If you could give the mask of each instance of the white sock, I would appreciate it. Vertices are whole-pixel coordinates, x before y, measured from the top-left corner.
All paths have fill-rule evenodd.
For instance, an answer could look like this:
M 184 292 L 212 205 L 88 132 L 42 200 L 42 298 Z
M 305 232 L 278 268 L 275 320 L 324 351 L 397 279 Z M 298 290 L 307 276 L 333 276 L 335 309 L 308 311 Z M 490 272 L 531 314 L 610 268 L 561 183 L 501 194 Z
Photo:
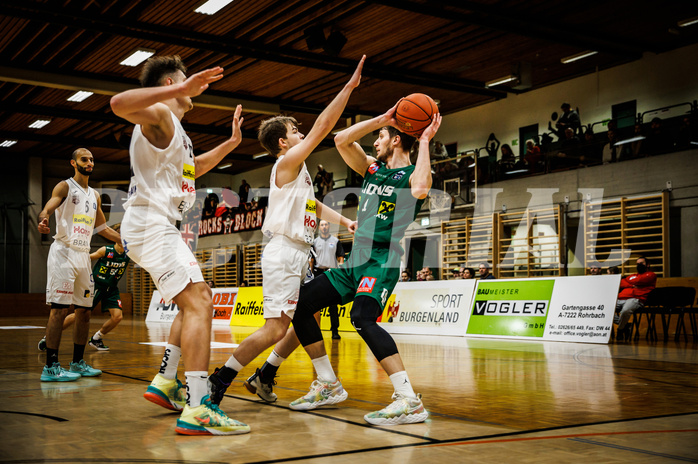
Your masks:
M 234 356 L 235 355 L 231 355 L 229 359 L 226 361 L 225 366 L 230 368 L 234 370 L 239 373 L 244 367 L 244 366 L 237 361 Z
M 337 378 L 333 370 L 328 356 L 326 355 L 318 358 L 312 359 L 312 362 L 316 371 L 318 375 L 318 379 L 325 382 L 334 383 L 337 379 Z
M 406 371 L 401 371 L 393 374 L 389 376 L 390 379 L 394 387 L 395 392 L 400 394 L 406 397 L 416 398 L 416 394 L 414 392 L 411 384 L 407 375 Z
M 165 352 L 162 361 L 159 373 L 164 377 L 171 380 L 176 378 L 177 371 L 178 365 L 181 355 L 181 348 L 177 346 L 171 344 L 167 344 Z
M 279 355 L 273 350 L 271 354 L 269 356 L 267 360 L 268 363 L 276 367 L 280 366 L 282 362 L 286 361 L 286 358 L 284 358 Z
M 208 386 L 207 382 L 208 378 L 208 373 L 205 371 L 185 371 L 187 394 L 187 404 L 193 408 L 200 405 L 204 396 L 208 395 Z
M 103 335 L 101 332 L 101 329 L 94 334 L 92 338 L 95 340 L 99 340 L 102 339 Z

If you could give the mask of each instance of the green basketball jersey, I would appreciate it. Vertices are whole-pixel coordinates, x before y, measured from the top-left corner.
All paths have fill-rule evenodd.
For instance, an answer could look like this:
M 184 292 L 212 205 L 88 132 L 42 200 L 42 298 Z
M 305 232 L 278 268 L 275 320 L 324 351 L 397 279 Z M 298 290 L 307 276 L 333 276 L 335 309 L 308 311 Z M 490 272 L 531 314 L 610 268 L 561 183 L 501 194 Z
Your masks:
M 93 276 L 96 285 L 111 287 L 116 287 L 118 282 L 125 272 L 130 259 L 125 252 L 120 254 L 115 250 L 114 245 L 107 245 L 106 248 L 105 256 L 97 260 L 93 269 Z
M 395 247 L 402 252 L 399 242 L 403 237 L 406 229 L 414 221 L 424 202 L 413 197 L 410 190 L 409 179 L 415 168 L 414 164 L 390 170 L 384 162 L 376 161 L 370 165 L 365 174 L 360 197 L 357 216 L 358 226 L 354 239 L 354 245 L 361 247 Z

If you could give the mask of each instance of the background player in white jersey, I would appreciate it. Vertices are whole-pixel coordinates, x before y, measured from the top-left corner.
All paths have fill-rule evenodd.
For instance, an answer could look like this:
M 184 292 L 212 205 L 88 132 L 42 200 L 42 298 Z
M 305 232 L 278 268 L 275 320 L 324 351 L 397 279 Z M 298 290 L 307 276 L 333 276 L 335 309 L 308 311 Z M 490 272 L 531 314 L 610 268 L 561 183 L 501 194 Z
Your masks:
M 199 95 L 212 83 L 222 78 L 222 68 L 216 67 L 186 77 L 186 68 L 178 56 L 151 57 L 145 64 L 140 77 L 143 88 L 126 91 L 113 97 L 110 102 L 114 113 L 135 124 L 130 150 L 132 177 L 121 228 L 122 242 L 129 256 L 149 272 L 165 301 L 174 300 L 181 310 L 173 323 L 161 368 L 145 394 L 146 398 L 166 408 L 182 411 L 175 430 L 185 435 L 229 435 L 249 432 L 249 426 L 232 419 L 209 402 L 207 384 L 213 306 L 210 287 L 206 284 L 193 253 L 183 241 L 175 222 L 182 219 L 182 211 L 188 209 L 195 200 L 194 179 L 213 168 L 241 142 L 242 107 L 238 105 L 233 118 L 231 137 L 210 151 L 194 157 L 192 145 L 180 122 L 186 112 L 193 108 L 191 97 Z M 175 378 L 180 355 L 184 360 L 187 385 L 185 405 L 181 383 Z
M 282 339 L 288 331 L 295 309 L 302 280 L 305 276 L 308 265 L 308 257 L 313 240 L 317 217 L 345 226 L 353 233 L 357 224 L 315 200 L 312 181 L 304 161 L 332 130 L 340 117 L 352 92 L 360 83 L 362 67 L 365 60 L 365 55 L 359 63 L 353 75 L 346 85 L 319 116 L 306 137 L 300 133 L 297 122 L 293 117 L 277 116 L 266 120 L 260 125 L 258 137 L 262 146 L 278 158 L 271 173 L 268 211 L 262 231 L 271 238 L 264 250 L 262 258 L 264 311 L 265 325 L 244 340 L 222 368 L 215 371 L 210 378 L 212 402 L 220 403 L 227 388 L 242 368 L 265 350 Z M 337 391 L 338 396 L 347 394 L 342 391 Z
M 47 360 L 41 376 L 41 381 L 72 381 L 84 376 L 98 376 L 102 372 L 86 364 L 83 358 L 88 335 L 94 287 L 89 253 L 93 230 L 111 241 L 120 240 L 119 234 L 108 226 L 101 208 L 101 198 L 87 183 L 94 167 L 93 153 L 83 147 L 73 151 L 71 162 L 75 172 L 73 177 L 58 183 L 53 190 L 52 195 L 38 216 L 38 231 L 42 234 L 50 233 L 49 216 L 56 212 L 56 233 L 50 249 L 47 264 L 47 277 L 46 300 L 50 308 L 50 317 L 47 325 L 46 342 Z M 69 372 L 59 365 L 58 354 L 64 322 L 71 304 L 74 305 L 76 322 L 73 334 L 74 350 Z

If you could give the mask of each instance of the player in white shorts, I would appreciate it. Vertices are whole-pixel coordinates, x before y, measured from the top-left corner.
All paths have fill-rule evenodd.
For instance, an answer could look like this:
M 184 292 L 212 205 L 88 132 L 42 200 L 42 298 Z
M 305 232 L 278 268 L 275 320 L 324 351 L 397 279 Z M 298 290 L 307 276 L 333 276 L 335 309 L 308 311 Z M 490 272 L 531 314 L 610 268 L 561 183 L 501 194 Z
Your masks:
M 89 177 L 94 167 L 94 158 L 90 151 L 84 148 L 73 151 L 71 163 L 76 173 L 72 178 L 59 182 L 53 190 L 52 195 L 38 216 L 38 231 L 42 234 L 50 234 L 49 216 L 55 212 L 56 218 L 56 231 L 47 262 L 47 277 L 46 300 L 51 309 L 46 334 L 47 361 L 41 376 L 41 381 L 72 381 L 84 376 L 97 376 L 102 372 L 86 364 L 83 358 L 88 335 L 94 287 L 89 253 L 93 230 L 111 241 L 120 240 L 119 234 L 106 225 L 99 195 L 88 185 Z M 57 360 L 64 322 L 71 304 L 75 307 L 75 327 L 73 333 L 74 351 L 69 371 L 62 368 Z
M 265 324 L 242 342 L 222 368 L 216 369 L 210 377 L 212 402 L 219 404 L 227 388 L 242 368 L 264 351 L 282 339 L 288 331 L 295 311 L 301 283 L 306 273 L 310 248 L 314 239 L 317 217 L 346 227 L 353 233 L 357 224 L 315 200 L 312 181 L 305 164 L 306 159 L 334 128 L 353 90 L 360 82 L 365 55 L 347 84 L 319 116 L 306 137 L 298 131 L 298 122 L 293 117 L 277 116 L 261 122 L 258 137 L 262 146 L 278 159 L 271 171 L 268 210 L 262 230 L 270 239 L 263 252 L 262 261 L 264 312 Z M 255 392 L 256 384 L 251 383 L 247 388 Z M 338 397 L 347 395 L 343 390 L 336 392 Z
M 180 310 L 172 325 L 161 368 L 144 395 L 149 400 L 168 409 L 182 411 L 175 429 L 178 433 L 188 435 L 230 435 L 250 432 L 248 426 L 232 419 L 209 402 L 207 383 L 213 306 L 210 289 L 205 282 L 194 255 L 184 242 L 175 224 L 195 200 L 195 178 L 207 172 L 215 166 L 241 142 L 242 107 L 238 105 L 234 114 L 231 137 L 210 151 L 194 157 L 192 145 L 180 122 L 185 113 L 193 108 L 191 98 L 200 94 L 212 83 L 222 78 L 222 68 L 216 67 L 186 77 L 186 68 L 178 56 L 159 56 L 151 58 L 145 63 L 140 78 L 142 88 L 129 90 L 113 97 L 110 102 L 114 113 L 135 124 L 130 150 L 132 174 L 121 230 L 123 246 L 130 258 L 147 270 L 165 301 L 174 300 Z M 186 393 L 176 376 L 180 355 L 185 363 Z

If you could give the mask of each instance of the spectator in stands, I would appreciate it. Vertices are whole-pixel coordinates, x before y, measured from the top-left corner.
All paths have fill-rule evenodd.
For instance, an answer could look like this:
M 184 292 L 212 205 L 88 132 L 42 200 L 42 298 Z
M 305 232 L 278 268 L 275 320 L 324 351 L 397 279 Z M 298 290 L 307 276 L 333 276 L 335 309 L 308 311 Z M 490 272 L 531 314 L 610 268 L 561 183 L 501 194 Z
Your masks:
M 502 174 L 506 173 L 514 169 L 516 162 L 516 158 L 511 147 L 507 144 L 503 144 L 501 147 L 501 152 L 502 156 L 498 163 L 499 165 L 499 172 Z
M 248 201 L 250 189 L 250 185 L 247 183 L 245 179 L 242 179 L 242 181 L 241 186 L 240 186 L 238 191 L 238 195 L 240 199 L 240 203 L 247 203 Z
M 609 266 L 606 271 L 607 274 L 610 275 L 620 274 L 620 270 L 618 266 Z
M 490 267 L 489 263 L 485 262 L 483 262 L 479 264 L 479 275 L 480 280 L 484 280 L 495 279 L 494 275 L 490 273 Z
M 209 288 L 214 288 L 215 286 L 214 281 L 212 280 L 208 281 L 207 282 L 207 286 L 208 284 Z
M 571 109 L 571 105 L 568 103 L 562 103 L 561 108 L 562 112 L 563 112 L 556 123 L 557 130 L 555 132 L 559 139 L 565 139 L 565 129 L 571 128 L 575 134 L 581 128 L 581 122 L 577 111 Z
M 210 218 L 215 216 L 215 212 L 216 212 L 219 200 L 217 195 L 214 193 L 209 193 L 204 201 L 204 205 L 202 211 L 202 219 Z
M 462 267 L 461 270 L 461 274 L 463 279 L 474 279 L 475 277 L 475 272 L 473 268 L 467 267 Z
M 580 163 L 588 166 L 601 163 L 602 157 L 602 148 L 599 142 L 597 141 L 593 130 L 590 128 L 584 132 L 584 139 L 581 143 L 580 148 Z
M 460 280 L 462 279 L 461 272 L 461 268 L 457 267 L 456 267 L 452 269 L 452 274 L 451 278 L 455 280 Z
M 609 129 L 607 133 L 608 141 L 603 147 L 602 156 L 602 160 L 603 164 L 615 163 L 620 160 L 623 155 L 624 145 L 617 145 L 618 140 L 616 134 L 616 130 Z
M 486 172 L 483 172 L 485 179 L 483 179 L 483 183 L 496 181 L 496 171 L 497 157 L 499 149 L 500 143 L 496 137 L 494 133 L 491 133 L 488 138 L 485 145 L 485 149 L 487 153 Z
M 438 141 L 437 140 L 434 144 L 434 149 L 432 155 L 432 159 L 437 160 L 441 160 L 446 159 L 450 156 L 449 155 L 445 147 L 442 142 Z
M 524 156 L 524 163 L 526 168 L 531 172 L 540 172 L 544 169 L 543 162 L 543 157 L 541 153 L 540 148 L 535 143 L 533 139 L 526 140 L 526 150 Z
M 589 268 L 589 275 L 601 275 L 601 269 L 600 264 L 595 262 L 591 264 Z
M 696 144 L 692 145 L 691 142 L 698 144 L 698 127 L 690 116 L 684 116 L 676 138 L 675 148 L 678 150 L 684 150 L 692 148 L 696 148 Z
M 404 269 L 401 273 L 400 281 L 403 282 L 407 282 L 411 281 L 411 274 L 409 270 L 408 269 Z
M 241 281 L 240 286 L 241 287 L 248 287 L 248 282 L 246 280 L 242 280 L 244 281 Z
M 322 165 L 318 165 L 317 168 L 318 170 L 313 182 L 317 189 L 316 198 L 319 201 L 323 201 L 322 200 L 327 193 L 332 190 L 333 183 L 333 173 L 326 171 Z
M 663 126 L 663 122 L 660 117 L 656 117 L 651 120 L 650 129 L 647 134 L 645 142 L 647 156 L 651 156 L 668 152 L 673 148 L 673 142 L 666 131 Z
M 646 151 L 645 143 L 645 138 L 641 124 L 635 124 L 632 139 L 634 140 L 629 143 L 627 148 L 625 150 L 625 158 L 637 158 L 645 155 Z
M 428 279 L 429 276 L 432 276 L 432 272 L 430 268 L 426 266 L 424 266 L 421 271 L 422 276 L 422 280 L 433 280 L 433 277 L 432 279 Z
M 581 143 L 575 132 L 572 128 L 567 127 L 564 132 L 565 137 L 561 143 L 561 150 L 556 154 L 557 158 L 553 168 L 564 168 L 573 167 L 579 165 L 579 152 Z
M 656 287 L 656 274 L 650 270 L 650 264 L 647 258 L 641 256 L 637 258 L 636 265 L 637 273 L 622 279 L 620 285 L 620 290 L 616 304 L 616 312 L 620 311 L 613 321 L 617 323 L 617 336 L 618 340 L 630 338 L 630 332 L 632 328 L 628 323 L 630 318 L 635 311 L 643 307 L 647 299 L 648 294 Z
M 427 276 L 425 280 L 428 281 L 434 281 L 435 279 L 435 277 L 431 274 L 427 275 Z

